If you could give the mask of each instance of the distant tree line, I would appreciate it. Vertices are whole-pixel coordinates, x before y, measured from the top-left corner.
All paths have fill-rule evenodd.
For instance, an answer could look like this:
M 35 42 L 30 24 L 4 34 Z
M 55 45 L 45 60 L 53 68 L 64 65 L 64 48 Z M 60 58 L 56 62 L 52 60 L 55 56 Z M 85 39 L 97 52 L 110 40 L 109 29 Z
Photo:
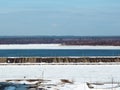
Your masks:
M 85 37 L 75 36 L 67 36 L 69 37 L 65 36 L 61 37 L 63 36 L 45 36 L 47 37 L 43 36 L 44 37 L 40 36 L 42 37 L 37 36 L 39 37 L 0 37 L 0 44 L 55 44 L 70 45 L 110 45 L 119 46 L 120 44 L 120 38 L 119 36 L 113 37 L 91 37 L 85 36 L 87 37 L 83 36 Z

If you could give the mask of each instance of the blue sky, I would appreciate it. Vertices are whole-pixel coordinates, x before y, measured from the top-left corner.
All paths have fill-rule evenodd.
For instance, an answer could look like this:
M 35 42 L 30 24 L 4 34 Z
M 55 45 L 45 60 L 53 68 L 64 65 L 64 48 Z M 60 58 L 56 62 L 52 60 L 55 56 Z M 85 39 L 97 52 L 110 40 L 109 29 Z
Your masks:
M 86 36 L 106 36 L 104 35 L 111 36 L 118 36 L 120 32 L 120 0 L 0 0 L 0 36 L 4 36 L 4 35 L 8 36 L 19 35 L 67 35 Z

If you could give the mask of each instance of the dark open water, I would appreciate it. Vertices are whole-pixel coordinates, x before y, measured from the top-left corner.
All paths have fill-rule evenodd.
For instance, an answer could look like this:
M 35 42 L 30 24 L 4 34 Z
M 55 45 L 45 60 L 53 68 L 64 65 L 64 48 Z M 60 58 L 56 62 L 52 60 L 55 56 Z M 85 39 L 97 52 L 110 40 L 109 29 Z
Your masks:
M 46 49 L 38 50 L 32 49 L 34 50 L 28 50 L 22 49 L 24 50 L 0 50 L 0 57 L 28 57 L 37 56 L 41 57 L 39 56 L 43 57 L 47 57 L 62 56 L 119 56 L 120 54 L 120 50 L 84 50 L 86 49 L 82 50 L 75 50 L 77 49 L 71 50 L 67 50 L 69 49 L 65 50 L 56 49 L 54 50 Z
M 0 90 L 28 90 L 29 85 L 21 84 L 16 84 L 4 82 L 0 82 Z

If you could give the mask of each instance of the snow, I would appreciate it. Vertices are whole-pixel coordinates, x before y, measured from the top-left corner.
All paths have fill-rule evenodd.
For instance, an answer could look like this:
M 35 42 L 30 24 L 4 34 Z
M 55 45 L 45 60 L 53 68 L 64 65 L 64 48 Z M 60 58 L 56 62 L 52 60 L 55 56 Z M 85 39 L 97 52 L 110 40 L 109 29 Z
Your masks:
M 72 80 L 77 82 L 81 82 L 98 81 L 111 81 L 112 76 L 114 79 L 115 80 L 120 81 L 119 78 L 120 80 L 120 65 L 0 65 L 0 77 L 1 79 L 8 78 L 8 79 L 11 78 L 16 78 L 14 79 L 19 78 L 24 79 L 24 77 L 29 78 L 44 78 L 49 80 L 50 79 L 67 79 Z
M 58 84 L 58 86 L 52 86 L 54 87 L 47 89 L 50 90 L 58 90 L 58 89 L 55 88 L 59 88 L 59 90 L 87 90 L 91 90 L 86 84 L 86 82 L 111 82 L 112 80 L 118 82 L 120 81 L 120 65 L 0 65 L 0 79 L 1 81 L 7 79 L 32 79 L 41 78 L 47 80 L 51 80 L 50 84 Z M 60 79 L 67 79 L 71 81 L 73 81 L 74 84 L 68 84 L 60 85 L 59 83 Z M 25 81 L 21 81 L 18 83 L 23 83 L 30 84 L 29 82 Z M 120 88 L 115 88 L 115 90 L 120 90 Z M 103 90 L 101 89 L 91 89 L 94 90 Z M 111 90 L 109 89 L 103 89 L 106 90 Z M 34 82 L 33 82 L 31 83 L 36 83 Z M 113 88 L 112 90 L 114 90 Z M 25 77 L 27 78 L 24 78 Z
M 98 46 L 100 45 L 95 46 L 83 45 L 68 45 L 54 44 L 2 44 L 1 46 L 0 44 L 0 49 L 120 49 L 120 46 Z

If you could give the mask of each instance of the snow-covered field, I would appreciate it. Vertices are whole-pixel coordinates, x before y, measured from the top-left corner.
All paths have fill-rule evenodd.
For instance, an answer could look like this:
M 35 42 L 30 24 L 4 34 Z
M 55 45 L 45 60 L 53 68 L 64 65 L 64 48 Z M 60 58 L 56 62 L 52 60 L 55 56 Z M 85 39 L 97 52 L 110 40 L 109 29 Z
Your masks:
M 15 78 L 24 78 L 24 76 L 27 78 L 36 78 L 53 79 L 68 79 L 73 80 L 77 82 L 81 82 L 98 81 L 111 81 L 111 78 L 114 78 L 115 81 L 120 81 L 120 65 L 0 65 L 0 77 L 2 81 L 2 79 Z
M 6 44 L 4 45 L 0 45 L 0 49 L 120 49 L 120 46 L 90 46 L 88 45 L 89 46 L 85 45 L 81 46 L 82 45 L 68 45 L 54 44 L 7 44 L 9 45 Z
M 25 76 L 27 80 L 28 79 L 32 79 L 39 78 L 50 80 L 52 80 L 54 82 L 56 82 L 61 79 L 66 79 L 70 80 L 74 82 L 74 84 L 66 84 L 63 86 L 56 86 L 59 87 L 59 90 L 91 90 L 91 89 L 88 88 L 85 82 L 110 82 L 114 81 L 119 82 L 120 80 L 120 65 L 0 65 L 0 79 L 1 81 L 7 79 L 24 79 Z M 51 88 L 46 90 L 58 90 L 56 89 L 54 89 L 55 87 Z M 114 90 L 119 90 L 120 88 L 114 89 L 111 90 Z M 110 90 L 110 89 L 104 89 L 105 90 Z M 97 89 L 100 90 L 102 90 L 103 89 Z

